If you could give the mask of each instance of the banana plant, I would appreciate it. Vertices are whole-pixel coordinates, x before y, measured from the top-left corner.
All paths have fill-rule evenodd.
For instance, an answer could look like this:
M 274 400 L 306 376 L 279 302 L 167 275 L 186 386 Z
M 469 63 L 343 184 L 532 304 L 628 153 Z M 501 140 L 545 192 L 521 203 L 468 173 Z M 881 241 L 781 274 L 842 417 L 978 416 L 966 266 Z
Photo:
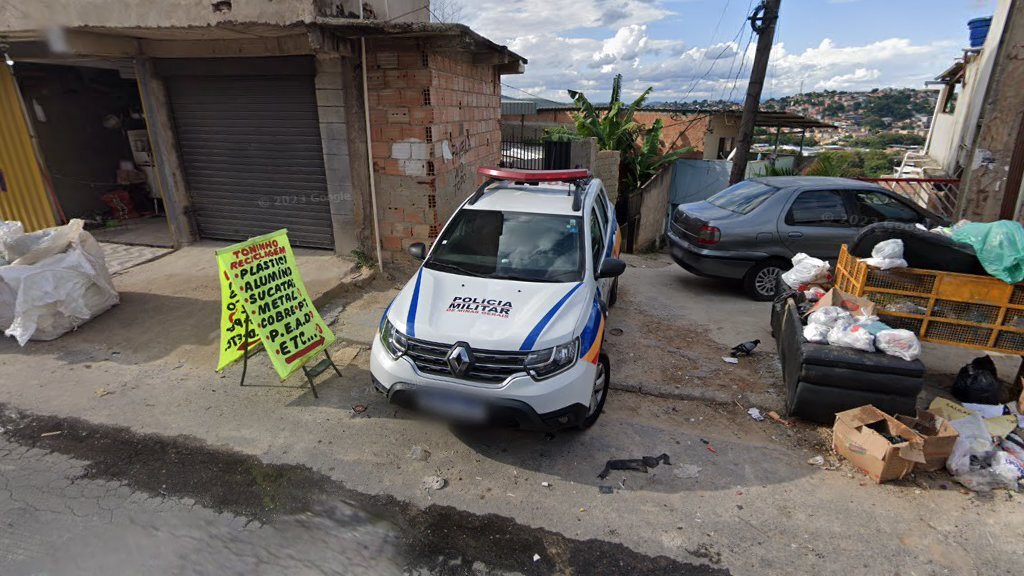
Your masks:
M 620 100 L 622 75 L 617 73 L 613 80 L 611 94 L 607 108 L 598 110 L 582 92 L 571 90 L 567 91 L 578 109 L 572 113 L 577 134 L 582 137 L 595 137 L 600 148 L 606 150 L 618 150 L 621 154 L 620 179 L 630 192 L 636 190 L 663 167 L 694 149 L 689 147 L 661 155 L 659 151 L 661 146 L 661 137 L 664 125 L 659 118 L 648 128 L 634 120 L 635 115 L 643 106 L 653 89 L 649 87 L 628 106 Z
M 660 118 L 655 120 L 650 128 L 646 130 L 642 142 L 629 159 L 628 169 L 625 180 L 630 190 L 637 190 L 664 167 L 681 158 L 688 153 L 693 151 L 694 147 L 690 146 L 663 154 L 659 153 L 664 125 Z

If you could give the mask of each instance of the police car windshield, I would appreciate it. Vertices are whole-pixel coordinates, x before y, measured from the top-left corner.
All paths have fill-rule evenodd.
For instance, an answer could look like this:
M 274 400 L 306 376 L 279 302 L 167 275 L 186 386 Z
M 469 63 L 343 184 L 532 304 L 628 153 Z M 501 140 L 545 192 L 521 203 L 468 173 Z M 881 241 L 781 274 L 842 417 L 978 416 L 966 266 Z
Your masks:
M 430 269 L 470 276 L 538 282 L 578 282 L 583 278 L 582 218 L 572 216 L 463 209 L 455 217 L 438 240 L 425 266 Z

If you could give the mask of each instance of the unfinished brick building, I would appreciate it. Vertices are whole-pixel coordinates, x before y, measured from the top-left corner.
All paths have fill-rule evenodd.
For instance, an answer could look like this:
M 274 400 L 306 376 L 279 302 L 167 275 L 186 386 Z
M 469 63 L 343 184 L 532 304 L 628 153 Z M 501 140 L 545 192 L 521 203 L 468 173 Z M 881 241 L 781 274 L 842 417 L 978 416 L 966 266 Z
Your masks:
M 16 115 L 16 131 L 0 133 L 0 149 L 18 152 L 0 156 L 0 169 L 19 178 L 9 218 L 23 219 L 31 230 L 106 209 L 92 190 L 52 174 L 93 174 L 93 180 L 112 178 L 120 161 L 136 152 L 151 204 L 165 218 L 167 245 L 180 246 L 200 239 L 239 240 L 286 227 L 295 246 L 329 248 L 344 256 L 359 248 L 384 262 L 411 261 L 401 254 L 412 241 L 431 241 L 458 204 L 475 188 L 477 167 L 500 161 L 500 77 L 524 72 L 526 59 L 460 25 L 430 23 L 427 0 L 282 0 L 254 3 L 204 3 L 95 0 L 90 11 L 56 10 L 53 5 L 73 4 L 72 0 L 53 0 L 49 6 L 30 4 L 0 20 L 0 38 L 16 64 L 0 71 L 0 106 Z M 107 145 L 93 146 L 107 116 L 129 119 L 133 141 L 112 130 L 100 133 Z M 81 85 L 78 91 L 54 90 L 64 84 Z M 34 102 L 45 114 L 26 108 L 23 102 Z M 26 155 L 38 155 L 37 162 L 21 162 Z M 30 147 L 32 133 L 38 136 L 38 148 Z

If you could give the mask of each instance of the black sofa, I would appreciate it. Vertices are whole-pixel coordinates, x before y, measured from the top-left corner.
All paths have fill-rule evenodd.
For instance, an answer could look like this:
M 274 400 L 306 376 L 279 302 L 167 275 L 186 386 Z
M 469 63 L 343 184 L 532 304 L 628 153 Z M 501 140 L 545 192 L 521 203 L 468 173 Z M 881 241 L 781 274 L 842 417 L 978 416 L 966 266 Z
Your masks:
M 803 339 L 803 323 L 793 298 L 787 298 L 780 317 L 773 318 L 786 390 L 786 414 L 829 425 L 834 423 L 835 413 L 870 404 L 890 414 L 915 414 L 917 397 L 923 386 L 924 365 L 919 360 L 909 361 L 881 353 L 870 353 L 842 347 L 810 343 Z

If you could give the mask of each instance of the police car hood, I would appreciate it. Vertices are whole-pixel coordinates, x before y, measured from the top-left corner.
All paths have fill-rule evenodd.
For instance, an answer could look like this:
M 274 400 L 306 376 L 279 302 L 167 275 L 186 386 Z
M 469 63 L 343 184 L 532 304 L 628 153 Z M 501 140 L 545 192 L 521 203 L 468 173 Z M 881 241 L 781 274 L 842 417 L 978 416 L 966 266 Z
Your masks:
M 389 319 L 396 328 L 413 338 L 446 344 L 463 341 L 478 349 L 508 351 L 540 349 L 564 343 L 573 337 L 583 311 L 589 312 L 591 306 L 584 306 L 587 297 L 580 282 L 563 283 L 527 282 L 470 277 L 421 268 L 395 299 L 388 312 Z

